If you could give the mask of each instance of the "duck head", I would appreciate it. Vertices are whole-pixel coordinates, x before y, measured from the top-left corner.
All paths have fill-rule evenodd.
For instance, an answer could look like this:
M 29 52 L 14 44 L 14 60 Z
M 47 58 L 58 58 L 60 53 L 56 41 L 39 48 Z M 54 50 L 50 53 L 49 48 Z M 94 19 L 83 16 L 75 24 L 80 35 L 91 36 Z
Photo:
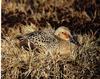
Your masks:
M 73 43 L 78 46 L 80 46 L 79 42 L 75 39 L 74 38 L 71 33 L 69 29 L 66 27 L 62 26 L 60 27 L 55 31 L 55 35 L 61 39 L 67 41 L 69 41 Z

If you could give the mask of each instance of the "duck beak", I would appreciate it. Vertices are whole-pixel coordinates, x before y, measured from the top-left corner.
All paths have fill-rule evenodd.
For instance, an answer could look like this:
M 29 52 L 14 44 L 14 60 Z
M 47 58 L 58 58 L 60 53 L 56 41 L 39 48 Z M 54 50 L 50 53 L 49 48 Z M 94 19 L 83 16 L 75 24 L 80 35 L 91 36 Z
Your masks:
M 75 38 L 71 37 L 70 39 L 70 43 L 71 42 L 78 46 L 82 46 L 80 44 Z

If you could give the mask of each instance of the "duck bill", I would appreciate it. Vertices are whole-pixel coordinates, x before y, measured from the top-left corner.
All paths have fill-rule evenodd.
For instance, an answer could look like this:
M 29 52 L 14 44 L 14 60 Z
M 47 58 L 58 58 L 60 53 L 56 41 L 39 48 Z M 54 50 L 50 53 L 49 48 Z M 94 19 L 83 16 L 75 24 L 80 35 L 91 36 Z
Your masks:
M 70 38 L 70 42 L 71 42 L 78 46 L 81 46 L 79 42 L 75 39 L 74 38 Z

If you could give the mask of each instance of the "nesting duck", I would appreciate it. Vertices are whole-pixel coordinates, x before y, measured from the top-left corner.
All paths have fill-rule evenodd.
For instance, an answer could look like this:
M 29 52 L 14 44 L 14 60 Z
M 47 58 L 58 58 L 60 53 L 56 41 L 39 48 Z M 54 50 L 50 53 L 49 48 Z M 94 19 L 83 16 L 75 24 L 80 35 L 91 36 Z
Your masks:
M 20 45 L 26 47 L 24 46 L 28 46 L 32 49 L 36 49 L 34 48 L 39 49 L 40 49 L 44 50 L 46 54 L 50 53 L 52 56 L 54 53 L 58 53 L 57 52 L 62 55 L 66 55 L 65 54 L 69 56 L 71 52 L 71 48 L 76 47 L 74 46 L 79 46 L 80 44 L 75 40 L 74 39 L 70 31 L 67 27 L 62 26 L 60 27 L 56 30 L 55 31 L 55 32 L 50 33 L 40 30 L 42 31 L 36 31 L 26 34 L 21 37 L 18 38 L 20 42 Z

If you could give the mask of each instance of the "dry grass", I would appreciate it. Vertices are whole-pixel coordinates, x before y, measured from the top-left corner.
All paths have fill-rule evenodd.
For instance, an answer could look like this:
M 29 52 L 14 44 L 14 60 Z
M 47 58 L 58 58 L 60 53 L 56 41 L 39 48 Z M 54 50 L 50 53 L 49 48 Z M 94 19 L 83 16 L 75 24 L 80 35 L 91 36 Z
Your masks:
M 97 31 L 98 33 L 96 34 L 100 33 L 100 29 L 98 29 L 99 25 L 98 18 L 100 15 L 99 7 L 96 9 L 96 2 L 93 0 L 91 2 L 86 0 L 82 1 L 82 5 L 85 7 L 83 7 L 79 4 L 81 0 L 57 0 L 59 1 L 51 0 L 30 0 L 31 2 L 26 1 L 28 0 L 11 0 L 7 2 L 5 1 L 7 0 L 3 0 L 2 3 L 2 26 L 1 31 L 2 29 L 1 52 L 2 57 L 1 60 L 1 71 L 2 75 L 1 78 L 4 79 L 99 79 L 100 77 L 100 44 L 99 46 L 100 40 L 100 35 L 96 38 L 95 34 L 91 32 L 92 33 L 88 33 L 87 31 L 88 27 L 90 32 L 90 27 L 91 27 L 93 31 Z M 30 50 L 28 51 L 23 48 L 19 47 L 18 44 L 17 40 L 15 38 L 16 36 L 25 34 L 31 32 L 35 30 L 43 29 L 48 26 L 48 22 L 53 28 L 57 28 L 61 25 L 67 26 L 68 24 L 70 29 L 71 29 L 72 33 L 76 32 L 81 31 L 82 34 L 78 35 L 78 39 L 82 45 L 82 46 L 73 52 L 74 60 L 68 59 L 66 57 L 62 56 L 56 55 L 52 58 L 50 55 L 46 55 L 42 50 L 40 54 L 35 51 Z M 93 10 L 90 15 L 86 9 L 88 9 L 88 4 L 92 4 Z M 96 28 L 95 29 L 93 28 L 92 27 L 92 26 Z M 83 30 L 80 29 L 82 28 Z
M 49 54 L 48 56 L 44 53 L 37 53 L 33 51 L 26 51 L 25 49 L 21 48 L 20 48 L 16 45 L 16 41 L 7 37 L 6 36 L 6 40 L 2 40 L 2 74 L 2 79 L 42 79 L 40 78 L 47 79 L 49 78 L 54 79 L 58 79 L 63 78 L 68 79 L 72 79 L 89 78 L 87 79 L 94 78 L 99 78 L 99 74 L 100 54 L 100 47 L 98 46 L 97 45 L 95 40 L 94 37 L 92 37 L 88 35 L 85 35 L 81 37 L 81 44 L 83 44 L 84 45 L 77 50 L 73 52 L 75 57 L 75 60 L 69 60 L 63 56 L 61 57 L 58 55 L 56 55 L 52 58 Z M 100 41 L 100 38 L 99 39 Z

